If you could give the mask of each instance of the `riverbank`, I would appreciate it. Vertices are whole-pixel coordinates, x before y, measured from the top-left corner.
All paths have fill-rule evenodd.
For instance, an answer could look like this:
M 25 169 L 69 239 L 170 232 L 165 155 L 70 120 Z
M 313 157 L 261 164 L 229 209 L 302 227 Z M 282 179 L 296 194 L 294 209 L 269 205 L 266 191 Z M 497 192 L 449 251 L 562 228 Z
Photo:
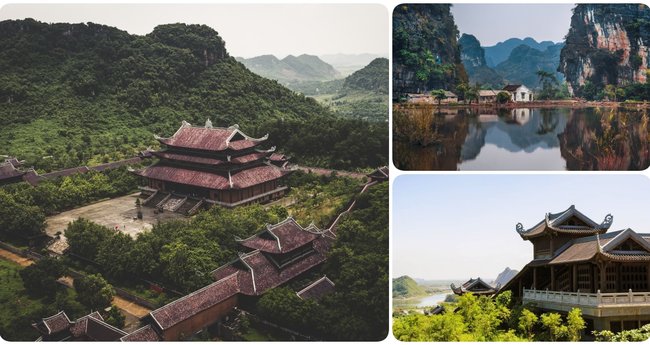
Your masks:
M 402 309 L 417 309 L 421 308 L 434 307 L 444 301 L 449 294 L 453 294 L 453 290 L 444 290 L 436 293 L 422 296 L 418 296 L 406 298 L 393 298 L 393 308 Z
M 538 108 L 554 108 L 558 107 L 573 108 L 587 108 L 600 107 L 613 108 L 650 109 L 650 102 L 620 102 L 598 101 L 589 101 L 573 99 L 569 100 L 552 100 L 525 102 L 511 102 L 503 104 L 489 103 L 476 103 L 468 104 L 464 103 L 442 104 L 433 104 L 393 103 L 393 110 L 399 109 L 430 108 L 482 108 L 493 109 Z

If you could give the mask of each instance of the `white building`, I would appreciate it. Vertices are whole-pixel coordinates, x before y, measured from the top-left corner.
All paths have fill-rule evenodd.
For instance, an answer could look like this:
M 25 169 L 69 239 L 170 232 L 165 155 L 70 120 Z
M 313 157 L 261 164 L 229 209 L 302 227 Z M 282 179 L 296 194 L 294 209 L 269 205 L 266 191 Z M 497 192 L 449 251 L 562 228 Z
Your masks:
M 503 89 L 511 94 L 511 100 L 515 102 L 528 102 L 533 101 L 533 92 L 524 85 L 516 84 L 506 85 Z

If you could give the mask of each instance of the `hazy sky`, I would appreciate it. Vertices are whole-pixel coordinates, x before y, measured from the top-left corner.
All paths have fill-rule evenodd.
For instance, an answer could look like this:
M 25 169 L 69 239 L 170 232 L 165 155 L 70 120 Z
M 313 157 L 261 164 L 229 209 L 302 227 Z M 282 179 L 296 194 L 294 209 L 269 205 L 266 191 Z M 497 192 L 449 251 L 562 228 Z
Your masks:
M 151 32 L 156 25 L 171 23 L 205 24 L 215 29 L 226 42 L 226 47 L 232 56 L 251 57 L 264 54 L 273 54 L 281 58 L 289 54 L 297 55 L 305 53 L 317 55 L 343 53 L 350 54 L 370 53 L 388 56 L 388 12 L 384 6 L 371 4 L 281 5 L 244 5 L 210 4 L 177 5 L 171 4 L 128 5 L 112 4 L 68 4 L 64 5 L 34 4 L 9 4 L 0 8 L 0 20 L 32 18 L 46 22 L 91 22 L 114 26 L 134 34 L 144 35 Z
M 571 175 L 566 174 L 544 175 L 444 175 L 403 175 L 396 178 L 393 189 L 392 236 L 393 277 L 408 275 L 415 278 L 432 279 L 454 279 L 463 280 L 475 277 L 494 278 L 507 267 L 519 270 L 532 259 L 533 246 L 530 242 L 522 240 L 514 229 L 519 221 L 527 229 L 544 219 L 545 213 L 563 211 L 572 205 L 599 224 L 609 212 L 615 217 L 610 231 L 631 228 L 640 233 L 650 233 L 650 178 L 637 175 Z
M 538 42 L 548 40 L 555 42 L 562 41 L 569 29 L 571 16 L 571 9 L 576 5 L 572 4 L 454 4 L 451 10 L 460 33 L 472 34 L 480 41 L 482 46 L 491 46 L 510 38 L 520 38 L 531 37 L 537 40 Z

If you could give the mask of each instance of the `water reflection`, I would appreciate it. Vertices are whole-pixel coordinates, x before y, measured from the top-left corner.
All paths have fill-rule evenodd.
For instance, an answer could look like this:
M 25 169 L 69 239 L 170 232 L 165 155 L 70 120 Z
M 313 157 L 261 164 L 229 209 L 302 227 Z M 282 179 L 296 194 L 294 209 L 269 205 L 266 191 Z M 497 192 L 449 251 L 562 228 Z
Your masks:
M 428 107 L 394 111 L 394 163 L 399 169 L 408 170 L 644 170 L 650 163 L 650 134 L 648 126 L 649 118 L 646 110 L 638 110 L 603 108 L 502 109 L 498 110 L 457 108 L 441 109 Z

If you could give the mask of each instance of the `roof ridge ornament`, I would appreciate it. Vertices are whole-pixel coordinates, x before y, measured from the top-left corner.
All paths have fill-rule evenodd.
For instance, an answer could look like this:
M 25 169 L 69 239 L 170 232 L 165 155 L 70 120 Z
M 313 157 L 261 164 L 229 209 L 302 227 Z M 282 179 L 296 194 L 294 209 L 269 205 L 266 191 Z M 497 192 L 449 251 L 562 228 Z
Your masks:
M 606 215 L 603 221 L 599 226 L 599 228 L 604 229 L 609 229 L 613 222 L 613 216 L 611 213 Z
M 205 123 L 205 128 L 209 128 L 209 129 L 213 128 L 212 122 L 211 122 L 209 118 L 208 118 Z
M 521 233 L 525 233 L 527 231 L 525 231 L 522 223 L 520 222 L 516 224 L 516 231 L 521 234 Z

